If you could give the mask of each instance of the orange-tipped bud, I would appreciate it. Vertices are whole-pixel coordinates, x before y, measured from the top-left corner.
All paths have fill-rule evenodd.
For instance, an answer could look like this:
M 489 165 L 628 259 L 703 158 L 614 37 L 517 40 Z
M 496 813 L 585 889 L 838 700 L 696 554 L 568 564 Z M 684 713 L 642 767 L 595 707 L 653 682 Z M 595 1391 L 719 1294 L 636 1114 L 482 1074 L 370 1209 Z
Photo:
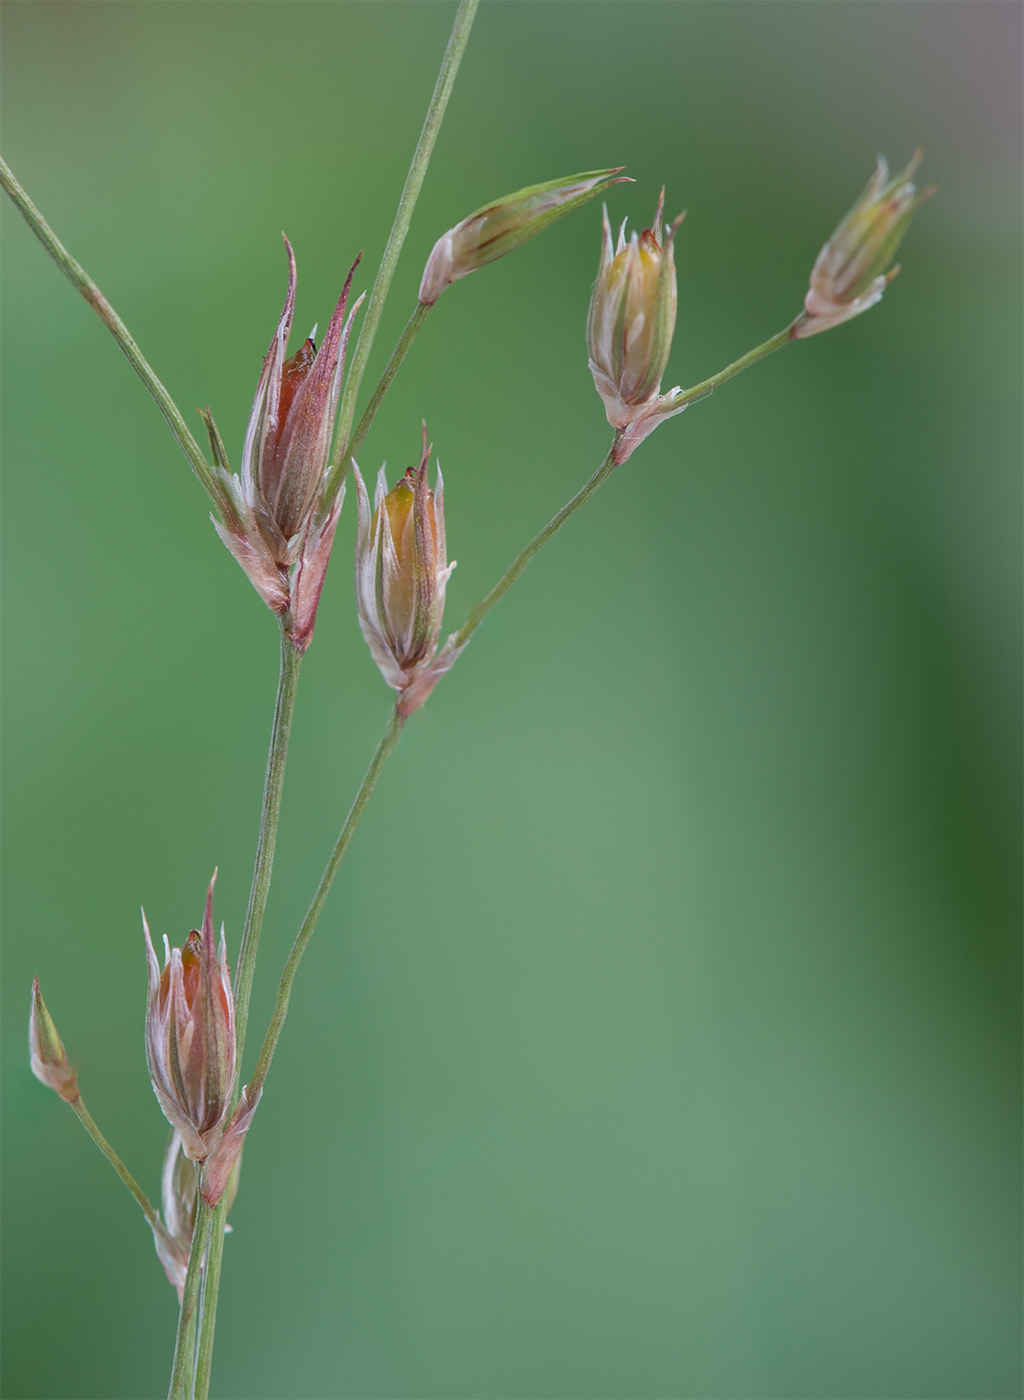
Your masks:
M 29 1028 L 29 1046 L 32 1072 L 42 1083 L 53 1090 L 67 1102 L 71 1103 L 78 1099 L 77 1073 L 68 1060 L 63 1044 L 41 994 L 38 978 L 33 981 Z
M 384 466 L 379 473 L 373 512 L 362 477 L 353 463 L 358 495 L 358 518 L 355 571 L 357 607 L 362 632 L 387 683 L 402 693 L 401 712 L 409 713 L 423 702 L 430 688 L 423 685 L 436 653 L 447 582 L 456 564 L 447 562 L 444 519 L 443 480 L 438 466 L 436 486 L 432 491 L 427 484 L 427 467 L 430 449 L 424 437 L 424 448 L 418 468 L 409 468 L 402 480 L 388 492 Z
M 876 170 L 864 193 L 821 250 L 813 268 L 802 314 L 795 324 L 793 334 L 800 339 L 830 329 L 876 305 L 899 268 L 889 267 L 915 209 L 936 190 L 934 185 L 919 191 L 911 180 L 924 155 L 918 149 L 904 170 L 891 179 L 885 158 L 879 155 Z
M 419 301 L 426 306 L 433 305 L 447 286 L 527 242 L 556 220 L 614 184 L 629 178 L 619 176 L 619 168 L 581 173 L 525 188 L 482 207 L 442 236 L 431 251 L 421 282 Z
M 149 982 L 146 1022 L 146 1051 L 151 1081 L 161 1109 L 182 1140 L 182 1149 L 190 1160 L 203 1162 L 217 1141 L 228 1113 L 235 1072 L 236 1051 L 233 998 L 223 930 L 218 951 L 214 939 L 212 904 L 216 871 L 209 887 L 201 930 L 191 932 L 183 949 L 170 947 L 165 936 L 165 965 L 161 971 L 143 914 Z

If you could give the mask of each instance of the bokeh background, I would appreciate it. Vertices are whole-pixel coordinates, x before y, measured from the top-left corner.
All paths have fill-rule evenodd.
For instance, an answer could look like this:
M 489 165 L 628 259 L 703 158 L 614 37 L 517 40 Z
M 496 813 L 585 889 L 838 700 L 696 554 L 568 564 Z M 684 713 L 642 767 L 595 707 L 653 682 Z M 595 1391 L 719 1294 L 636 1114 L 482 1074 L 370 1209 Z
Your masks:
M 301 973 L 289 1025 L 249 1142 L 226 1258 L 214 1382 L 218 1397 L 1008 1397 L 1020 1395 L 1018 896 L 1020 7 L 1009 3 L 556 3 L 483 3 L 398 273 L 367 380 L 372 384 L 412 305 L 425 256 L 440 232 L 493 195 L 566 172 L 626 162 L 637 183 L 611 192 L 611 216 L 647 223 L 663 181 L 669 210 L 690 209 L 679 242 L 680 315 L 668 384 L 700 380 L 781 327 L 798 309 L 813 257 L 884 151 L 897 166 L 921 143 L 941 194 L 920 212 L 901 253 L 905 272 L 870 316 L 778 355 L 660 430 L 524 577 L 411 726 L 371 806 Z M 153 1194 L 166 1132 L 145 1076 L 139 905 L 178 942 L 196 921 L 212 865 L 234 957 L 246 898 L 277 662 L 275 624 L 210 529 L 205 501 L 142 387 L 5 201 L 3 274 L 6 537 L 5 1380 L 7 1400 L 164 1395 L 177 1309 L 137 1210 L 69 1112 L 28 1075 L 23 1040 L 31 975 L 38 973 L 96 1118 Z M 110 297 L 185 410 L 211 403 L 234 459 L 284 287 L 283 228 L 299 255 L 298 329 L 326 319 L 357 250 L 371 281 L 455 11 L 452 3 L 25 3 L 4 5 L 4 153 L 53 225 Z M 586 367 L 582 330 L 600 243 L 596 205 L 444 295 L 362 451 L 365 468 L 412 463 L 424 414 L 446 473 L 453 626 L 604 455 L 609 434 Z M 390 705 L 353 618 L 350 500 L 300 693 L 274 887 L 257 976 L 253 1031 L 265 1024 L 279 967 Z

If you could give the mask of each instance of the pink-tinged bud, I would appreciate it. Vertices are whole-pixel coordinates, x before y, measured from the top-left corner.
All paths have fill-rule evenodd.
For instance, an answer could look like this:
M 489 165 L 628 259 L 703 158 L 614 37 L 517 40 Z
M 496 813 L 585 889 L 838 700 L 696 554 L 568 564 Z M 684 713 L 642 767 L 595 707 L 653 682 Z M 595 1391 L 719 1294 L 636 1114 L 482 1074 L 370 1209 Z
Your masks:
M 793 334 L 800 339 L 824 331 L 866 311 L 880 300 L 887 285 L 898 274 L 899 266 L 889 267 L 915 209 L 938 189 L 933 185 L 919 191 L 911 180 L 924 155 L 918 149 L 904 170 L 890 179 L 886 158 L 879 155 L 876 170 L 863 195 L 821 250 L 813 268 L 802 314 L 795 324 Z
M 529 241 L 553 222 L 612 185 L 629 179 L 619 175 L 619 168 L 587 172 L 524 188 L 477 210 L 441 237 L 432 250 L 421 281 L 419 300 L 425 306 L 433 305 L 447 286 Z
M 335 427 L 348 337 L 361 296 L 346 319 L 347 298 L 358 258 L 351 269 L 319 350 L 310 336 L 291 357 L 286 357 L 296 295 L 296 268 L 292 247 L 285 239 L 289 265 L 288 290 L 274 336 L 267 351 L 245 435 L 239 476 L 231 472 L 222 440 L 208 411 L 204 414 L 214 458 L 221 522 L 214 522 L 220 536 L 270 608 L 285 616 L 287 632 L 300 651 L 309 642 L 344 490 L 328 501 L 325 495 L 331 443 Z
M 209 887 L 201 929 L 190 933 L 184 948 L 171 948 L 165 936 L 165 965 L 161 971 L 143 914 L 149 982 L 146 1022 L 146 1052 L 151 1081 L 161 1109 L 182 1140 L 182 1149 L 191 1161 L 204 1162 L 217 1141 L 229 1110 L 236 1063 L 234 1004 L 223 929 L 218 950 L 215 944 L 212 907 L 216 871 Z
M 63 1044 L 45 1004 L 36 978 L 33 982 L 29 1029 L 29 1046 L 32 1072 L 42 1083 L 53 1090 L 69 1104 L 78 1100 L 77 1073 L 68 1060 Z
M 428 489 L 426 475 L 430 449 L 424 435 L 424 448 L 418 468 L 410 468 L 400 482 L 388 493 L 384 466 L 379 473 L 373 511 L 361 476 L 353 462 L 358 494 L 358 519 L 355 564 L 357 610 L 363 634 L 386 682 L 401 693 L 400 710 L 406 715 L 425 701 L 432 683 L 426 685 L 437 648 L 447 582 L 456 563 L 447 563 L 444 519 L 443 482 L 439 465 L 435 490 Z

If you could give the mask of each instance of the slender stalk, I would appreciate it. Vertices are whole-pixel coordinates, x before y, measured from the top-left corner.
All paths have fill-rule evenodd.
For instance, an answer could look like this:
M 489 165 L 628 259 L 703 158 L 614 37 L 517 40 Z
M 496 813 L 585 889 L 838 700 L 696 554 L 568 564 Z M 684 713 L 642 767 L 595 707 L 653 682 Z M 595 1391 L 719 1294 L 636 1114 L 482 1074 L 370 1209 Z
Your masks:
M 397 745 L 405 723 L 396 706 L 359 789 L 286 962 L 280 981 L 274 1010 L 249 1087 L 251 1093 L 258 1091 L 265 1081 L 287 1014 L 292 986 L 297 970 L 315 927 L 332 884 L 386 762 Z
M 197 1341 L 194 1393 L 195 1400 L 207 1400 L 210 1384 L 216 1315 L 226 1223 L 226 1207 L 219 1206 L 211 1213 L 209 1242 L 206 1267 L 203 1278 Z
M 169 393 L 156 375 L 124 323 L 93 280 L 64 247 L 4 161 L 0 158 L 0 183 L 52 260 L 100 317 L 159 408 L 200 483 L 211 495 L 215 490 L 214 477 L 202 451 Z
M 282 623 L 280 633 L 280 672 L 263 794 L 257 850 L 235 981 L 235 1012 L 238 1076 L 240 1080 L 250 998 L 261 927 L 270 886 L 283 787 L 285 767 L 302 656 L 293 646 Z
M 398 342 L 375 390 L 351 438 L 346 450 L 346 460 L 352 459 L 359 450 L 382 400 L 392 382 L 414 339 L 431 308 L 417 301 L 417 305 Z
M 789 326 L 709 378 L 679 393 L 673 400 L 674 406 L 681 407 L 698 400 L 711 393 L 715 388 L 792 341 L 796 333 L 796 328 L 806 317 L 802 312 Z
M 448 646 L 458 651 L 464 647 L 490 611 L 516 581 L 536 554 L 593 495 L 615 470 L 615 453 L 621 434 L 617 432 L 612 445 L 601 466 L 580 490 L 519 553 L 507 571 L 479 604 L 473 609 L 457 632 L 449 639 Z
M 461 0 L 418 142 L 401 196 L 395 218 L 372 290 L 351 364 L 339 414 L 339 424 L 325 499 L 332 500 L 344 477 L 351 452 L 348 441 L 354 417 L 355 403 L 384 305 L 452 89 L 468 40 L 479 0 Z
M 204 1257 L 208 1243 L 211 1212 L 197 1189 L 197 1204 L 187 1272 L 180 1309 L 173 1365 L 167 1400 L 190 1400 L 194 1393 L 196 1350 L 196 1326 Z
M 262 922 L 270 886 L 288 748 L 302 655 L 294 649 L 282 623 L 280 630 L 280 671 L 264 787 L 256 856 L 235 981 L 236 1073 L 235 1093 L 237 1097 L 253 978 Z M 188 1400 L 201 1393 L 195 1387 L 209 1382 L 227 1204 L 227 1192 L 213 1211 L 200 1199 L 201 1210 L 197 1212 L 187 1272 L 169 1400 Z M 191 1357 L 195 1363 L 195 1331 L 198 1316 L 199 1333 L 199 1370 L 188 1372 L 188 1391 L 173 1388 L 185 1384 L 185 1356 L 191 1338 Z M 199 1286 L 207 1246 L 210 1250 L 202 1292 Z
M 147 1221 L 153 1230 L 164 1234 L 164 1228 L 158 1213 L 112 1146 L 96 1124 L 80 1096 L 68 1103 L 71 1108 L 139 1205 Z

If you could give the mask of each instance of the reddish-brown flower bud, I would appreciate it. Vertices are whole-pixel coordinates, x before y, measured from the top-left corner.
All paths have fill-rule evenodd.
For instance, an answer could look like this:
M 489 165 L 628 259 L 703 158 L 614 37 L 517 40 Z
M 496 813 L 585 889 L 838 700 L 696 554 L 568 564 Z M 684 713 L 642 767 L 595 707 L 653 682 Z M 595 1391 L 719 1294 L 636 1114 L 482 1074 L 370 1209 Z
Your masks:
M 358 258 L 351 269 L 319 350 L 310 336 L 293 356 L 287 358 L 287 345 L 293 319 L 297 279 L 293 251 L 285 239 L 289 265 L 288 290 L 275 333 L 265 357 L 246 432 L 238 477 L 231 472 L 222 440 L 208 411 L 204 415 L 214 456 L 217 491 L 215 499 L 223 521 L 214 523 L 221 537 L 270 608 L 285 616 L 287 630 L 294 644 L 303 651 L 310 638 L 344 490 L 325 498 L 331 441 L 336 421 L 348 337 L 361 296 L 346 318 L 347 298 Z
M 233 996 L 222 929 L 219 950 L 215 946 L 212 904 L 216 871 L 209 887 L 201 930 L 191 932 L 183 949 L 170 947 L 165 936 L 165 966 L 160 970 L 143 913 L 149 983 L 146 1023 L 146 1051 L 151 1080 L 161 1109 L 182 1140 L 183 1151 L 192 1161 L 204 1161 L 216 1143 L 228 1114 L 234 1078 L 236 1053 Z

